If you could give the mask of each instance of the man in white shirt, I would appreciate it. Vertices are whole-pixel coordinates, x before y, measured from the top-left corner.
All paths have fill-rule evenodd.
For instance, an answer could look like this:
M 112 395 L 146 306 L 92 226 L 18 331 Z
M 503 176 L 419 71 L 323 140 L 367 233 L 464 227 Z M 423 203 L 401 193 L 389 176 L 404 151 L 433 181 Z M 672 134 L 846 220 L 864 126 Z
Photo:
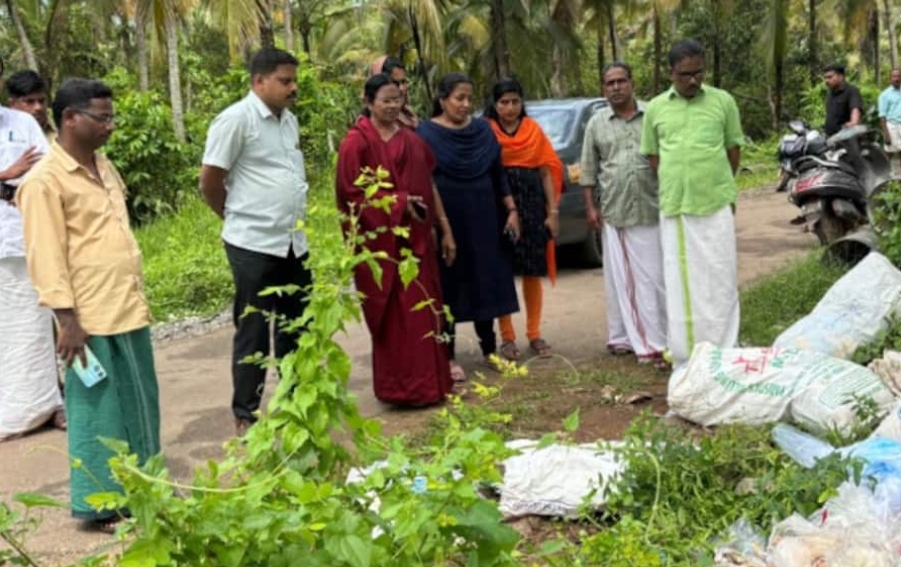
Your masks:
M 275 331 L 275 355 L 280 358 L 295 349 L 298 332 L 287 332 L 281 327 L 301 315 L 306 304 L 306 288 L 311 282 L 310 272 L 304 265 L 308 249 L 306 234 L 296 230 L 298 221 L 304 220 L 308 188 L 296 117 L 289 110 L 296 100 L 298 60 L 288 52 L 272 48 L 264 48 L 255 54 L 250 64 L 251 90 L 245 98 L 229 107 L 216 117 L 209 128 L 200 177 L 200 186 L 207 203 L 214 212 L 224 219 L 222 237 L 235 282 L 234 321 L 236 329 L 233 345 L 232 369 L 234 390 L 232 405 L 238 436 L 257 420 L 266 370 L 257 364 L 242 363 L 243 358 L 259 353 L 269 355 L 271 343 L 268 320 L 259 312 L 243 315 L 248 305 L 279 316 Z M 268 287 L 290 285 L 300 286 L 305 291 L 288 295 L 259 297 L 260 292 Z
M 0 106 L 0 182 L 2 186 L 0 197 L 11 200 L 13 194 L 20 183 L 23 175 L 49 151 L 49 144 L 41 127 L 35 119 L 28 113 L 10 108 Z M 4 66 L 0 60 L 0 76 Z
M 4 290 L 0 297 L 0 336 L 5 336 L 4 348 L 0 349 L 0 440 L 15 437 L 42 425 L 51 419 L 56 427 L 66 429 L 66 419 L 62 398 L 59 390 L 51 312 L 38 306 L 38 298 L 27 272 L 21 215 L 11 201 L 24 176 L 49 150 L 47 139 L 37 121 L 28 113 L 0 106 L 0 289 Z M 0 76 L 4 69 L 0 59 Z

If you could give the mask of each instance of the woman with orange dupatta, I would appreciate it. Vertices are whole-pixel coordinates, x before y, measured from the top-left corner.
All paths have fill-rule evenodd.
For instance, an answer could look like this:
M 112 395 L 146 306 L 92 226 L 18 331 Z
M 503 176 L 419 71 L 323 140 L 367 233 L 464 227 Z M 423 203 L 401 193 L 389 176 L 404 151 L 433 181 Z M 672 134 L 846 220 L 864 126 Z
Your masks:
M 362 308 L 372 339 L 372 360 L 375 397 L 384 402 L 399 405 L 424 406 L 442 402 L 453 388 L 446 345 L 439 341 L 445 327 L 436 244 L 432 235 L 432 226 L 439 223 L 443 237 L 440 244 L 443 261 L 449 266 L 455 261 L 456 247 L 442 204 L 433 187 L 432 178 L 435 159 L 429 147 L 412 131 L 397 124 L 404 99 L 396 83 L 385 74 L 377 74 L 366 81 L 364 93 L 366 108 L 341 144 L 337 164 L 336 192 L 338 205 L 344 214 L 359 214 L 359 230 L 372 236 L 364 243 L 369 250 L 384 252 L 389 259 L 378 260 L 382 270 L 381 281 L 377 283 L 368 264 L 355 267 L 355 286 L 363 296 Z M 362 188 L 355 183 L 365 167 L 375 170 L 380 166 L 388 171 L 390 187 L 381 187 L 372 199 L 395 196 L 389 211 L 367 204 Z M 397 267 L 404 249 L 409 249 L 419 261 L 419 276 L 408 286 L 404 286 Z M 398 227 L 409 228 L 407 236 L 391 230 Z M 426 308 L 417 307 L 428 301 Z
M 495 84 L 492 93 L 493 100 L 485 112 L 502 148 L 501 157 L 520 217 L 521 235 L 515 247 L 515 272 L 521 276 L 527 323 L 526 331 L 530 352 L 541 357 L 552 356 L 552 347 L 541 337 L 540 326 L 542 313 L 543 293 L 541 278 L 548 277 L 554 284 L 556 277 L 555 248 L 554 240 L 558 234 L 559 222 L 557 205 L 563 188 L 563 174 L 562 165 L 549 140 L 537 123 L 526 115 L 522 85 L 514 79 L 505 79 Z M 521 356 L 516 343 L 516 335 L 511 315 L 499 318 L 502 341 L 500 352 L 506 359 L 515 360 Z

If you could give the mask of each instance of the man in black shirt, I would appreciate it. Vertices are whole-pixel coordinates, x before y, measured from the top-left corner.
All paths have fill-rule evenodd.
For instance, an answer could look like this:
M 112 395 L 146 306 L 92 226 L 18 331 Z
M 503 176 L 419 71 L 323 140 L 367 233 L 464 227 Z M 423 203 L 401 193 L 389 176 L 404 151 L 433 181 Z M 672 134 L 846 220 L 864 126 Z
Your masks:
M 861 95 L 857 87 L 845 82 L 845 68 L 837 64 L 832 64 L 824 68 L 824 82 L 828 91 L 826 107 L 825 135 L 831 136 L 844 128 L 854 126 L 860 123 L 863 105 Z

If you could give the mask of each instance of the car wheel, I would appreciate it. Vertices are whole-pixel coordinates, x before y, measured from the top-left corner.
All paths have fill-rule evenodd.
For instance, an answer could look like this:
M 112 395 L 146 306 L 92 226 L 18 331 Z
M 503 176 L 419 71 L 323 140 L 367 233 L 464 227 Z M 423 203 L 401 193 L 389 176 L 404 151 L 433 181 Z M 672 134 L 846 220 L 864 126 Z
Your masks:
M 582 257 L 585 264 L 591 268 L 603 266 L 603 257 L 602 230 L 589 230 L 589 233 L 582 246 Z

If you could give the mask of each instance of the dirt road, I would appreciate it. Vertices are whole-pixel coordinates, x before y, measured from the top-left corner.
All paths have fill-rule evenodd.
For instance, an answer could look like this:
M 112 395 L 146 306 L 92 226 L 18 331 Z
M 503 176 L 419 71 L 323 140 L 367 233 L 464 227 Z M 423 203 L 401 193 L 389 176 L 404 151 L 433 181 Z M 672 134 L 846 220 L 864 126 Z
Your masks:
M 235 431 L 229 408 L 231 389 L 229 366 L 231 328 L 225 328 L 204 336 L 156 345 L 155 355 L 161 391 L 162 443 L 174 478 L 188 478 L 194 466 L 220 454 L 220 444 Z M 555 288 L 546 290 L 543 334 L 559 353 L 575 364 L 600 356 L 606 336 L 602 270 L 564 269 Z M 783 194 L 761 191 L 743 194 L 738 206 L 737 225 L 739 252 L 739 274 L 742 285 L 778 269 L 815 246 L 815 237 L 800 233 L 787 222 L 795 213 Z M 46 430 L 25 438 L 0 444 L 0 494 L 7 496 L 16 491 L 36 491 L 51 495 L 65 502 L 68 498 L 68 474 L 65 434 L 54 430 Z M 110 544 L 110 537 L 99 534 L 79 531 L 65 509 L 45 512 L 42 525 L 28 541 L 28 547 L 49 566 L 66 562 Z M 364 326 L 356 326 L 340 341 L 353 357 L 354 364 L 351 384 L 364 414 L 391 422 L 393 412 L 372 397 L 370 381 L 369 338 Z M 467 338 L 460 341 L 461 363 L 471 367 L 479 360 L 478 351 L 471 325 L 462 325 L 461 331 Z M 524 318 L 520 315 L 515 320 L 520 333 L 524 333 Z

